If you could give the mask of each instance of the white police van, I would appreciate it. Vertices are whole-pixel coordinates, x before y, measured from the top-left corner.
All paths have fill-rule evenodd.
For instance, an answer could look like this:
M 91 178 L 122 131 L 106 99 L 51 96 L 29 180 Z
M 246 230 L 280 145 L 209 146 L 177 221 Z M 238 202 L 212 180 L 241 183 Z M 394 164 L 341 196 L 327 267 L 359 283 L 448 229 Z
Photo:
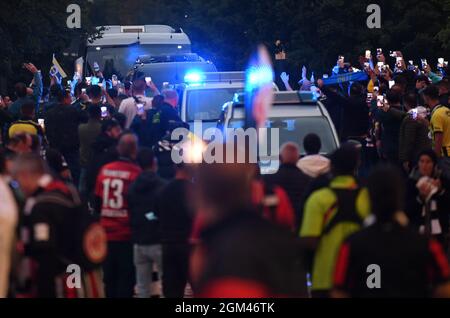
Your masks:
M 145 74 L 145 76 L 151 78 L 152 82 L 159 88 L 163 88 L 165 85 L 169 84 L 173 86 L 183 85 L 186 77 L 193 70 L 197 70 L 197 72 L 217 72 L 215 65 L 211 62 L 204 59 L 194 53 L 184 53 L 184 54 L 153 56 L 148 55 L 139 57 L 131 73 L 135 73 L 137 72 Z
M 246 76 L 245 72 L 207 72 L 191 71 L 185 77 L 185 83 L 181 91 L 180 107 L 181 119 L 189 125 L 192 132 L 196 121 L 202 121 L 203 132 L 210 128 L 216 127 L 221 116 L 224 104 L 233 100 L 235 94 L 244 92 Z M 274 90 L 279 91 L 278 87 L 273 83 Z
M 181 29 L 176 30 L 170 26 L 164 25 L 141 25 L 139 26 L 106 26 L 101 38 L 95 39 L 88 39 L 86 53 L 86 71 L 93 70 L 95 61 L 99 64 L 101 70 L 115 69 L 112 72 L 122 78 L 126 76 L 128 72 L 135 62 L 138 56 L 147 55 L 157 56 L 168 55 L 177 55 L 191 53 L 191 42 L 187 34 Z
M 180 99 L 180 114 L 183 121 L 189 124 L 192 132 L 195 121 L 201 121 L 203 126 L 203 130 L 216 126 L 222 112 L 223 105 L 227 102 L 233 100 L 234 94 L 244 91 L 245 81 L 245 72 L 207 72 L 191 71 L 185 77 L 185 83 L 181 90 L 182 95 Z
M 321 154 L 328 155 L 335 151 L 340 145 L 336 130 L 329 114 L 322 102 L 311 92 L 296 92 L 276 92 L 274 95 L 274 101 L 272 106 L 268 113 L 265 127 L 268 128 L 278 128 L 279 136 L 279 147 L 288 142 L 294 142 L 300 146 L 301 154 L 306 155 L 303 146 L 303 141 L 304 137 L 311 133 L 315 133 L 321 138 L 322 144 Z M 227 128 L 237 129 L 244 128 L 245 124 L 244 94 L 237 94 L 233 101 L 225 104 L 223 110 L 219 124 L 219 128 L 223 130 Z M 278 158 L 272 158 L 270 155 L 265 158 L 260 158 L 263 163 L 260 168 L 263 174 L 275 173 L 278 168 L 272 165 Z M 267 149 L 271 150 L 271 130 L 268 129 L 267 144 Z M 264 162 L 270 163 L 264 166 Z

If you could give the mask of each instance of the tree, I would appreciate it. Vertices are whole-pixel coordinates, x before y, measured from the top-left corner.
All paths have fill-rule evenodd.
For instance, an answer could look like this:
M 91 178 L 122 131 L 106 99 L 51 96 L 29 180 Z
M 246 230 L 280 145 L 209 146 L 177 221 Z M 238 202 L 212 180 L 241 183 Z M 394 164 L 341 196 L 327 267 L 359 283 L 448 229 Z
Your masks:
M 0 11 L 0 37 L 2 41 L 0 48 L 0 91 L 4 92 L 18 81 L 30 81 L 30 76 L 22 68 L 23 62 L 32 62 L 47 73 L 51 65 L 52 53 L 60 54 L 67 47 L 74 38 L 84 37 L 95 32 L 88 15 L 91 5 L 88 0 L 48 0 L 44 1 L 22 0 L 4 2 Z M 69 29 L 66 22 L 69 15 L 66 11 L 67 6 L 72 3 L 77 3 L 81 6 L 82 29 Z
M 377 0 L 381 8 L 382 29 L 369 29 L 366 24 L 367 15 L 366 8 L 373 0 L 356 1 L 352 0 L 226 0 L 216 1 L 194 0 L 127 0 L 95 0 L 92 5 L 86 0 L 78 0 L 83 9 L 83 30 L 71 31 L 65 27 L 66 6 L 75 0 L 54 0 L 42 1 L 24 0 L 5 3 L 0 12 L 0 35 L 4 42 L 0 50 L 0 73 L 16 80 L 17 71 L 24 60 L 38 61 L 41 67 L 48 66 L 52 52 L 60 52 L 72 38 L 92 32 L 92 25 L 168 24 L 176 28 L 181 27 L 192 39 L 193 51 L 214 62 L 220 70 L 242 70 L 246 65 L 249 55 L 260 42 L 271 46 L 278 39 L 283 40 L 288 50 L 288 57 L 299 72 L 302 65 L 306 65 L 318 74 L 329 72 L 341 53 L 349 61 L 357 65 L 359 55 L 363 55 L 367 48 L 374 52 L 379 46 L 386 51 L 402 50 L 406 58 L 419 62 L 420 58 L 427 57 L 430 62 L 450 54 L 450 0 L 409 1 L 395 0 Z

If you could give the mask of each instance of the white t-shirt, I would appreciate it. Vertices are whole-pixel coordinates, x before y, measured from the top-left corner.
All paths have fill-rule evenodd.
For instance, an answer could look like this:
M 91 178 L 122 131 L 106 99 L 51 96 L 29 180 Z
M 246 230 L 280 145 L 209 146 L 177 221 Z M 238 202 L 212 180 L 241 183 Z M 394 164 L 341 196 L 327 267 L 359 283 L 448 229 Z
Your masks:
M 127 129 L 129 129 L 134 119 L 137 114 L 137 107 L 135 99 L 131 96 L 130 98 L 123 100 L 119 108 L 119 112 L 123 114 L 127 117 L 126 126 Z M 152 104 L 153 98 L 149 98 L 143 95 L 136 95 L 140 102 L 144 103 L 144 110 L 148 110 L 152 108 Z

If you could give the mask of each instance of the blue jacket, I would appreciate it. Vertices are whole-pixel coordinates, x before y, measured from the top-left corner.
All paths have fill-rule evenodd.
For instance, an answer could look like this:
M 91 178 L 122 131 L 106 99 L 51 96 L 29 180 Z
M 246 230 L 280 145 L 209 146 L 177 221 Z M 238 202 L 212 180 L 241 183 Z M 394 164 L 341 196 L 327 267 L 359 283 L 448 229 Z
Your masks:
M 41 72 L 38 72 L 34 74 L 34 82 L 33 95 L 31 96 L 21 97 L 16 100 L 9 108 L 8 110 L 11 115 L 16 119 L 20 118 L 21 112 L 21 108 L 25 103 L 30 102 L 30 101 L 35 103 L 36 105 L 36 110 L 38 110 L 38 106 L 42 95 L 43 89 L 42 77 Z

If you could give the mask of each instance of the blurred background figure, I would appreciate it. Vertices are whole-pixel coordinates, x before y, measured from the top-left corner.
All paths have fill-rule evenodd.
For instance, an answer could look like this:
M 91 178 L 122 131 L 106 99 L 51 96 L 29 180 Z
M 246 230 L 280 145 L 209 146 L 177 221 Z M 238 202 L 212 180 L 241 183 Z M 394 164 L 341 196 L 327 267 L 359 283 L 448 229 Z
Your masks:
M 158 197 L 166 183 L 156 174 L 157 168 L 157 162 L 154 154 L 152 150 L 148 148 L 141 148 L 137 156 L 137 162 L 143 171 L 130 187 L 128 196 L 129 202 L 130 220 L 132 237 L 132 241 L 134 245 L 134 263 L 136 270 L 137 298 L 149 298 L 152 296 L 150 288 L 152 284 L 154 268 L 156 264 L 159 278 L 164 277 L 160 226 L 161 220 L 157 205 Z
M 371 201 L 371 208 L 376 220 L 374 224 L 349 237 L 341 247 L 335 271 L 333 297 L 373 298 L 399 298 L 408 297 L 412 298 L 445 297 L 450 297 L 450 272 L 448 262 L 441 246 L 435 241 L 421 236 L 409 227 L 408 219 L 403 211 L 404 204 L 403 199 L 405 190 L 403 178 L 398 168 L 381 166 L 375 169 L 371 174 L 368 180 L 368 189 Z M 369 284 L 373 284 L 375 288 L 370 288 Z
M 175 179 L 168 183 L 166 187 L 162 190 L 158 199 L 157 210 L 159 212 L 161 228 L 161 236 L 163 247 L 163 264 L 164 274 L 162 278 L 163 284 L 163 293 L 166 298 L 184 298 L 186 285 L 189 279 L 189 260 L 191 249 L 191 245 L 189 239 L 191 233 L 194 214 L 194 209 L 192 200 L 194 197 L 194 185 L 192 181 L 192 167 L 186 164 L 181 164 L 176 166 Z
M 8 296 L 9 288 L 11 265 L 15 239 L 16 239 L 16 227 L 18 224 L 19 214 L 17 205 L 6 178 L 6 165 L 4 152 L 0 150 L 0 298 L 5 298 Z
M 448 251 L 449 235 L 450 201 L 449 180 L 444 177 L 438 166 L 438 159 L 435 153 L 430 149 L 419 153 L 417 166 L 412 170 L 407 184 L 406 211 L 411 221 L 411 225 L 415 228 L 417 232 L 429 238 L 433 238 L 440 242 L 445 250 Z
M 309 176 L 303 173 L 296 165 L 300 157 L 300 153 L 298 145 L 294 143 L 288 143 L 281 146 L 280 157 L 281 164 L 277 173 L 272 175 L 268 175 L 264 179 L 267 184 L 272 187 L 279 186 L 284 189 L 289 198 L 291 205 L 294 210 L 296 218 L 296 226 L 297 228 L 300 221 L 301 205 L 302 198 L 311 180 Z
M 370 214 L 369 199 L 366 189 L 360 187 L 355 176 L 359 162 L 359 151 L 353 144 L 347 143 L 331 155 L 331 167 L 333 178 L 329 185 L 311 194 L 305 204 L 303 218 L 299 235 L 301 239 L 302 246 L 310 253 L 312 268 L 312 297 L 317 298 L 329 298 L 333 285 L 333 275 L 338 254 L 341 245 L 348 236 L 357 232 L 362 228 L 364 221 Z
M 306 155 L 297 162 L 297 166 L 301 171 L 307 175 L 312 178 L 316 178 L 329 172 L 330 170 L 330 160 L 324 156 L 320 155 L 320 151 L 322 147 L 320 137 L 315 134 L 308 134 L 303 141 L 303 147 L 306 153 Z
M 107 234 L 108 246 L 108 254 L 103 267 L 105 293 L 107 298 L 130 298 L 134 296 L 134 289 L 136 280 L 136 276 L 133 258 L 133 254 L 132 233 L 130 221 L 130 214 L 129 193 L 131 184 L 135 181 L 142 172 L 141 168 L 136 164 L 136 160 L 138 152 L 138 144 L 137 137 L 130 133 L 125 133 L 120 138 L 117 147 L 118 158 L 113 161 L 105 165 L 101 168 L 96 181 L 94 210 L 101 218 L 101 223 Z
M 191 259 L 191 271 L 197 296 L 217 298 L 230 297 L 270 297 L 276 295 L 284 295 L 294 297 L 306 296 L 305 273 L 302 269 L 302 262 L 292 234 L 287 230 L 279 227 L 261 217 L 262 212 L 254 206 L 251 198 L 253 173 L 251 164 L 204 164 L 199 167 L 196 176 L 198 183 L 198 193 L 199 203 L 198 210 L 203 219 L 204 225 L 200 235 L 200 243 L 196 246 Z

